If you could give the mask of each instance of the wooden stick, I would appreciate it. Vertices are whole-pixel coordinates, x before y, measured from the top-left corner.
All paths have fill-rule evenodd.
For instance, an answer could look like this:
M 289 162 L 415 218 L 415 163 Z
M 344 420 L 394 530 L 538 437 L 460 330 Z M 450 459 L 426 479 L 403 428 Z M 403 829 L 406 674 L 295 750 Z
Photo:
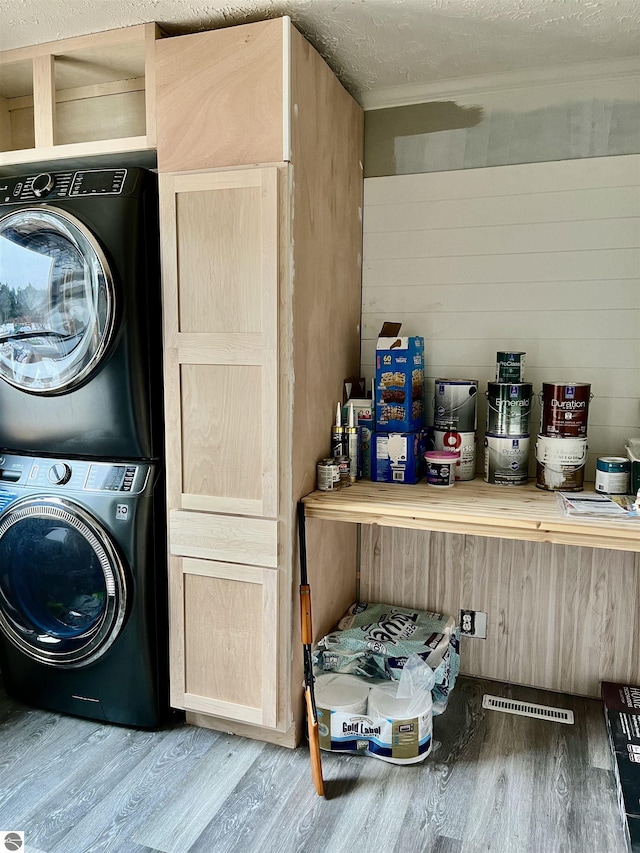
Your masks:
M 318 795 L 324 797 L 324 784 L 323 780 L 316 706 L 315 702 L 312 651 L 311 647 L 313 639 L 311 609 L 311 593 L 307 575 L 306 552 L 305 517 L 304 505 L 300 501 L 297 508 L 298 512 L 298 523 L 301 579 L 300 588 L 301 634 L 304 654 L 304 672 L 308 738 L 310 753 L 312 779 Z

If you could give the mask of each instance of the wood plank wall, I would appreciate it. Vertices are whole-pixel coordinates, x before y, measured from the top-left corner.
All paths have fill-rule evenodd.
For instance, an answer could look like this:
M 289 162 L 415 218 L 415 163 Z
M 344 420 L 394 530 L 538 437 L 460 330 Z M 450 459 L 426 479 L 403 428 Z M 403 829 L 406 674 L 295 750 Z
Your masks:
M 640 155 L 365 179 L 362 373 L 369 378 L 374 374 L 375 340 L 383 319 L 403 321 L 403 333 L 424 335 L 429 398 L 436 376 L 466 376 L 480 380 L 478 428 L 481 448 L 486 414 L 485 383 L 494 379 L 496 350 L 515 349 L 527 352 L 526 378 L 538 392 L 543 381 L 588 381 L 594 394 L 589 414 L 587 479 L 593 480 L 596 456 L 623 453 L 626 438 L 640 435 Z M 640 681 L 640 557 L 629 553 L 431 533 L 362 527 L 361 599 L 457 612 L 462 606 L 488 612 L 488 640 L 463 640 L 462 669 L 468 674 L 596 696 L 601 678 Z M 540 410 L 535 406 L 531 434 L 538 430 Z M 482 471 L 482 452 L 478 453 L 478 471 Z
M 368 526 L 361 526 L 361 599 L 456 614 L 461 607 L 485 611 L 488 615 L 487 639 L 461 639 L 461 665 L 463 673 L 578 694 L 598 696 L 600 679 L 640 683 L 640 555 L 624 552 Z
M 403 321 L 403 333 L 424 335 L 428 401 L 432 400 L 435 377 L 472 377 L 479 380 L 478 422 L 480 445 L 486 418 L 486 382 L 495 379 L 495 352 L 509 349 L 526 351 L 526 378 L 539 393 L 543 382 L 591 382 L 594 397 L 589 411 L 587 479 L 593 480 L 596 456 L 624 454 L 625 439 L 640 434 L 640 155 L 625 156 L 365 179 L 363 272 L 362 373 L 369 378 L 374 374 L 375 341 L 383 319 Z M 536 404 L 532 417 L 532 435 L 539 429 L 540 409 Z

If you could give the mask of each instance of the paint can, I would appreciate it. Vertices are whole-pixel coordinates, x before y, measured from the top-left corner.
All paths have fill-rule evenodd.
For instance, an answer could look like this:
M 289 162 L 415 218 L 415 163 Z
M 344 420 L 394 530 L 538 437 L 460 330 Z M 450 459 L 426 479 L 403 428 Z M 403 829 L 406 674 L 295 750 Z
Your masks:
M 495 435 L 485 434 L 485 459 L 484 478 L 485 482 L 500 485 L 508 485 L 517 486 L 526 485 L 528 479 L 530 435 L 513 436 Z
M 542 415 L 541 432 L 542 436 L 569 438 L 584 438 L 587 434 L 587 424 L 589 403 L 591 398 L 591 385 L 587 383 L 543 383 L 542 388 L 541 403 Z
M 455 482 L 455 471 L 459 456 L 458 451 L 439 451 L 428 451 L 425 453 L 426 467 L 426 477 L 428 485 L 447 488 L 453 486 Z
M 477 394 L 478 384 L 477 380 L 457 379 L 436 379 L 435 384 L 434 409 L 434 425 L 436 429 L 445 430 L 454 430 L 460 432 L 474 432 L 477 424 Z
M 460 455 L 455 470 L 455 481 L 469 481 L 475 478 L 477 436 L 475 432 L 463 432 L 437 430 L 433 429 L 434 450 L 455 451 Z
M 524 379 L 525 352 L 514 352 L 498 351 L 496 357 L 496 382 L 501 383 L 522 383 Z
M 533 388 L 532 383 L 513 383 L 489 382 L 487 393 L 487 433 L 495 435 L 527 435 L 530 431 L 530 418 Z
M 338 465 L 334 458 L 326 458 L 317 463 L 317 489 L 325 491 L 335 490 L 340 488 L 340 474 Z
M 595 485 L 595 491 L 607 494 L 628 494 L 629 490 L 629 481 L 631 466 L 630 461 L 625 457 L 599 457 L 596 462 Z
M 579 491 L 583 490 L 584 476 L 584 468 L 587 456 L 587 438 L 561 438 L 538 435 L 535 447 L 535 453 L 537 462 L 536 483 L 537 487 L 548 490 Z

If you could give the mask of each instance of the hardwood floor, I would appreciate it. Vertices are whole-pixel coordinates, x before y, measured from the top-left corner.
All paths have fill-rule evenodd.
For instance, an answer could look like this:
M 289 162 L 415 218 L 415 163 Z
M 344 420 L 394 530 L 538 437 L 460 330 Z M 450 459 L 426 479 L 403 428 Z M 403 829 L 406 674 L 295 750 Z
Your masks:
M 19 706 L 0 691 L 0 829 L 25 831 L 27 853 L 224 853 L 294 853 L 378 853 L 481 853 L 625 853 L 601 705 L 598 701 L 460 677 L 444 715 L 434 719 L 434 739 L 439 745 L 423 764 L 396 767 L 372 758 L 322 753 L 327 798 L 317 798 L 311 782 L 307 748 L 292 750 L 180 724 L 152 732 L 115 727 Z M 570 726 L 481 709 L 484 692 L 573 709 L 576 725 Z

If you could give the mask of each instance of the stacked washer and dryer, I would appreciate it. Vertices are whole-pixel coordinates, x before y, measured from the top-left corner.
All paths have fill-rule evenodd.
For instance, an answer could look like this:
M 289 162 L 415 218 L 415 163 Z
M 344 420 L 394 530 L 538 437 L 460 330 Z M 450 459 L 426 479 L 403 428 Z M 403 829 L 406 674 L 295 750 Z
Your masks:
M 56 172 L 0 179 L 0 670 L 9 695 L 37 707 L 133 726 L 156 727 L 168 711 L 165 511 L 164 507 L 161 324 L 157 181 L 154 174 L 142 169 L 120 168 Z

